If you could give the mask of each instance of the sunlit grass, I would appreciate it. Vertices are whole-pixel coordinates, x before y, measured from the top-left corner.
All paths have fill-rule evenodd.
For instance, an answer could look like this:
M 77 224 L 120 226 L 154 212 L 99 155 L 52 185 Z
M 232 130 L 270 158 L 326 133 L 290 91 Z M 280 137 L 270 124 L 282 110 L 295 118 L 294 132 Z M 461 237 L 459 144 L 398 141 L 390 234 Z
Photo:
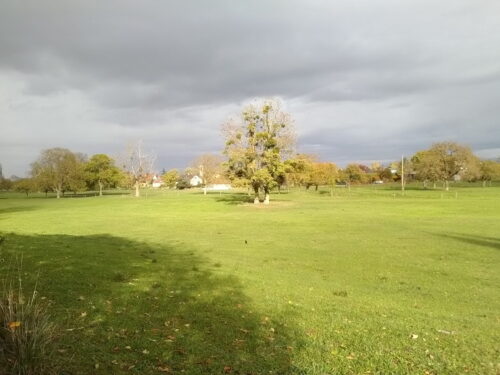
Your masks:
M 499 340 L 500 188 L 454 187 L 451 191 L 408 189 L 403 197 L 397 187 L 372 186 L 352 189 L 336 188 L 331 198 L 329 190 L 275 193 L 270 207 L 250 205 L 244 192 L 237 194 L 164 191 L 145 194 L 139 199 L 118 195 L 100 197 L 56 199 L 8 197 L 0 200 L 0 230 L 5 239 L 0 246 L 2 260 L 23 254 L 27 280 L 39 272 L 39 291 L 52 303 L 51 312 L 62 334 L 58 341 L 60 369 L 76 374 L 165 373 L 213 374 L 218 373 L 260 374 L 397 373 L 420 374 L 467 373 L 479 374 L 498 373 Z

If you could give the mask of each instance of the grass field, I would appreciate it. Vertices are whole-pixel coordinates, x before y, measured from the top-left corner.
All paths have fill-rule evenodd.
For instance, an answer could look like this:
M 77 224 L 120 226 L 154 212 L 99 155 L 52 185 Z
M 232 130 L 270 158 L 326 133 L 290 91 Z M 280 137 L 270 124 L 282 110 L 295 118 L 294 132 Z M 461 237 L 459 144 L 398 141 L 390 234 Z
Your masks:
M 229 194 L 165 191 L 138 198 L 118 195 L 65 199 L 25 198 L 11 194 L 0 195 L 1 277 L 13 272 L 22 254 L 22 269 L 26 291 L 37 281 L 40 296 L 51 303 L 49 310 L 58 327 L 57 349 L 54 363 L 60 373 L 69 374 L 413 374 L 499 374 L 500 365 L 500 187 L 460 187 L 449 192 L 408 189 L 404 197 L 388 186 L 336 189 L 332 198 L 326 190 L 275 194 L 270 207 L 248 205 L 245 193 Z

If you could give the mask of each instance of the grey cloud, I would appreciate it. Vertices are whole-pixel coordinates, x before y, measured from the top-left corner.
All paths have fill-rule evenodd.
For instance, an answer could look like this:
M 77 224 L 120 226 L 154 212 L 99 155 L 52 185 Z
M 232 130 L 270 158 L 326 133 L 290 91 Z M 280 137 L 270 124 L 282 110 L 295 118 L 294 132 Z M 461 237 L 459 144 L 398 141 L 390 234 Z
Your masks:
M 202 1 L 154 1 L 113 0 L 102 2 L 50 0 L 5 1 L 0 4 L 0 86 L 0 121 L 7 137 L 0 139 L 0 161 L 18 171 L 26 167 L 42 146 L 68 146 L 88 153 L 108 147 L 115 151 L 129 138 L 145 138 L 159 151 L 159 163 L 166 167 L 181 164 L 200 151 L 220 149 L 218 125 L 250 97 L 279 96 L 287 101 L 301 135 L 300 146 L 333 160 L 392 158 L 402 152 L 421 148 L 438 139 L 453 139 L 470 144 L 478 150 L 499 148 L 499 132 L 500 54 L 499 2 L 453 0 L 437 2 L 424 0 L 314 1 L 235 2 L 230 0 Z M 40 127 L 52 129 L 36 141 L 29 132 Z M 30 139 L 30 150 L 23 139 Z

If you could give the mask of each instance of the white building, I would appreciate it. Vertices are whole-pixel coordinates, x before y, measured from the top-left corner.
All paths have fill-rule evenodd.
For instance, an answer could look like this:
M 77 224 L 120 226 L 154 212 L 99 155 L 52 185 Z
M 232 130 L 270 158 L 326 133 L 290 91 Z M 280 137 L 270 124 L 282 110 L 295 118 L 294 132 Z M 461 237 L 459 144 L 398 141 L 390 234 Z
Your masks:
M 222 191 L 229 190 L 232 188 L 230 184 L 211 184 L 207 186 L 207 190 L 214 191 Z
M 202 178 L 196 175 L 190 179 L 190 185 L 193 186 L 198 186 L 202 184 L 203 182 Z
M 155 175 L 154 175 L 152 179 L 152 187 L 155 188 L 160 188 L 164 183 L 159 176 Z

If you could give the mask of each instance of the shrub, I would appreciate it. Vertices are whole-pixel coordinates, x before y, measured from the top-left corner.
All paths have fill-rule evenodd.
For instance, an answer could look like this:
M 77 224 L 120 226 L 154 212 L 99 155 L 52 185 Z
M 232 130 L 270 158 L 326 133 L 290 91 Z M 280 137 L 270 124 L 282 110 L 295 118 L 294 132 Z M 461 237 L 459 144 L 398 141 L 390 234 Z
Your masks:
M 0 375 L 10 374 L 23 375 L 41 375 L 47 373 L 52 355 L 51 345 L 56 332 L 47 312 L 47 305 L 37 297 L 36 288 L 28 298 L 24 296 L 20 280 L 17 288 L 11 283 L 6 283 L 0 298 Z
M 176 186 L 179 190 L 187 189 L 191 188 L 190 182 L 184 179 L 180 179 L 182 180 L 179 180 Z

